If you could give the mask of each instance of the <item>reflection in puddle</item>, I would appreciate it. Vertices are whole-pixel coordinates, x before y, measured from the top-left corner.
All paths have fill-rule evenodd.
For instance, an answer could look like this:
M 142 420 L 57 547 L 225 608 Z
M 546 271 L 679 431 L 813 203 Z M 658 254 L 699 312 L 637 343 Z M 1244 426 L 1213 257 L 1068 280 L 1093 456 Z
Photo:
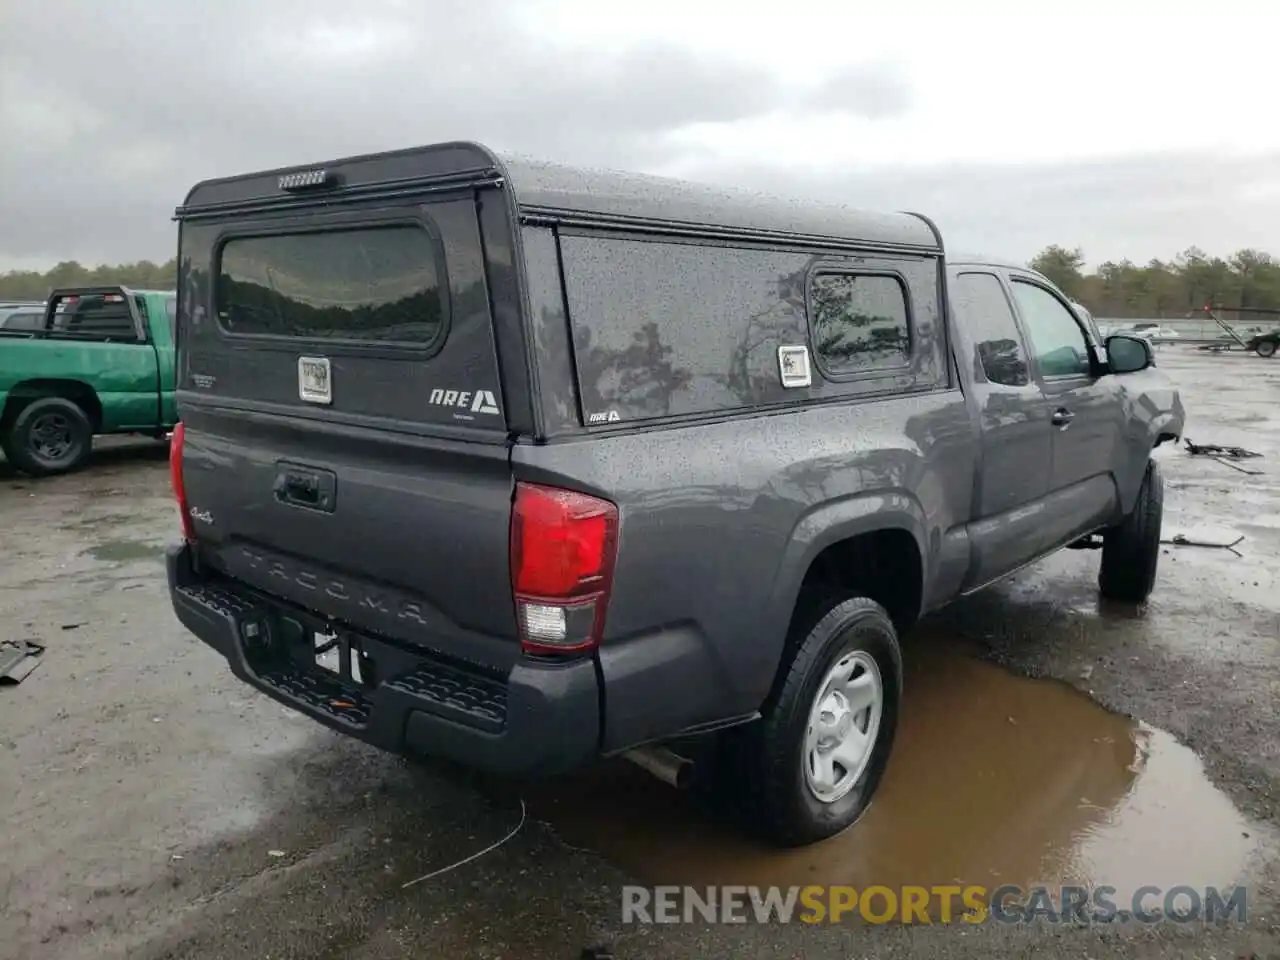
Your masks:
M 714 818 L 690 796 L 679 794 L 627 763 L 607 764 L 579 776 L 543 784 L 529 796 L 532 815 L 547 821 L 568 842 L 597 850 L 645 882 L 656 884 L 854 885 L 1031 884 L 1083 883 L 1112 885 L 1125 898 L 1144 885 L 1227 885 L 1238 881 L 1261 835 L 1205 778 L 1199 759 L 1167 734 L 1107 712 L 1064 684 L 1023 679 L 968 656 L 953 643 L 918 634 L 908 646 L 906 707 L 890 767 L 873 806 L 855 827 L 821 845 L 779 852 L 754 843 Z

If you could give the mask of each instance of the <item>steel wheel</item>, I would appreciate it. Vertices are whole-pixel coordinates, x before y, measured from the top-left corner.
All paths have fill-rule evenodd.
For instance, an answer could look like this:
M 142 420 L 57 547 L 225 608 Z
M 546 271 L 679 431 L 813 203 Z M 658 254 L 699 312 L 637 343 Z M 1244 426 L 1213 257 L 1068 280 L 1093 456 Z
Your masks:
M 873 753 L 884 707 L 884 689 L 879 669 L 872 655 L 860 650 L 849 653 L 832 666 L 824 679 L 810 711 L 804 745 L 803 767 L 806 785 L 815 799 L 826 804 L 834 803 L 847 795 L 860 778 Z
M 92 450 L 93 426 L 83 408 L 69 398 L 58 396 L 36 397 L 24 404 L 10 420 L 0 441 L 11 464 L 19 470 L 32 476 L 49 476 L 70 471 L 84 463 Z
M 71 422 L 59 412 L 49 412 L 41 415 L 33 421 L 30 430 L 30 449 L 35 455 L 50 462 L 57 462 L 65 458 L 75 442 Z

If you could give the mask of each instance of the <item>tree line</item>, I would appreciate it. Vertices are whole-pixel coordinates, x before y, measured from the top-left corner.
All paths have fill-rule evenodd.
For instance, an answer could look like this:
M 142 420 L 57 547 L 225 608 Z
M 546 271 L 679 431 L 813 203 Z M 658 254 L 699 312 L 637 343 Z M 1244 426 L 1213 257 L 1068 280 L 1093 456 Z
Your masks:
M 1086 306 L 1095 317 L 1122 319 L 1178 319 L 1190 313 L 1201 314 L 1206 305 L 1228 309 L 1245 308 L 1280 312 L 1280 262 L 1267 253 L 1245 248 L 1224 259 L 1193 246 L 1167 262 L 1154 258 L 1142 267 L 1128 260 L 1107 261 L 1091 272 L 1085 270 L 1085 255 L 1081 249 L 1050 245 L 1030 261 L 1030 266 L 1045 275 L 1071 297 Z
M 70 287 L 105 286 L 121 285 L 135 289 L 176 290 L 177 264 L 175 258 L 159 265 L 145 259 L 134 263 L 88 267 L 74 261 L 61 262 L 46 272 L 32 271 L 11 271 L 0 275 L 0 300 L 42 301 L 55 289 Z
M 1269 254 L 1251 249 L 1240 250 L 1225 259 L 1192 247 L 1167 262 L 1155 258 L 1141 266 L 1127 260 L 1107 261 L 1091 272 L 1086 269 L 1084 251 L 1052 244 L 1034 257 L 1028 265 L 1044 274 L 1074 299 L 1084 304 L 1097 318 L 1176 318 L 1201 311 L 1206 304 L 1228 308 L 1242 307 L 1280 312 L 1280 262 Z M 144 260 L 136 263 L 87 267 L 73 261 L 60 263 L 46 272 L 16 270 L 0 275 L 0 300 L 42 300 L 55 288 L 117 284 L 140 289 L 176 289 L 176 259 L 160 264 Z

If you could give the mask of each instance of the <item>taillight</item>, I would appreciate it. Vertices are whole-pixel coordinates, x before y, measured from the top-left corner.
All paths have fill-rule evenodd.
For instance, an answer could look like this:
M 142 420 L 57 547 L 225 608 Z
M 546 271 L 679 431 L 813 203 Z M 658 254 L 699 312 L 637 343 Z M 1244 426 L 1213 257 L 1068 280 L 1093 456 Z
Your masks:
M 521 643 L 525 651 L 535 653 L 560 653 L 587 650 L 598 645 L 602 636 L 617 546 L 618 510 L 611 502 L 573 491 L 518 482 L 513 509 L 510 544 L 511 577 Z
M 180 514 L 183 536 L 186 541 L 193 542 L 196 538 L 189 510 L 183 474 L 183 451 L 185 436 L 185 428 L 183 422 L 177 422 L 172 432 L 170 443 L 169 461 L 171 484 Z

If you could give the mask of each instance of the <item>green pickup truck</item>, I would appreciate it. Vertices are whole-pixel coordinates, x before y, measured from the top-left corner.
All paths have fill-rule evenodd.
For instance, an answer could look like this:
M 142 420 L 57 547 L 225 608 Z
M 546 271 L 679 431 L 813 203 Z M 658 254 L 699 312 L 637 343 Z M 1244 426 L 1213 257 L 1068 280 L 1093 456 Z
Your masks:
M 42 322 L 33 329 L 0 329 L 0 446 L 11 465 L 27 474 L 42 476 L 65 473 L 82 465 L 90 454 L 94 435 L 134 433 L 162 438 L 177 421 L 174 396 L 176 295 L 173 291 L 132 290 L 119 286 L 56 290 L 45 303 Z

